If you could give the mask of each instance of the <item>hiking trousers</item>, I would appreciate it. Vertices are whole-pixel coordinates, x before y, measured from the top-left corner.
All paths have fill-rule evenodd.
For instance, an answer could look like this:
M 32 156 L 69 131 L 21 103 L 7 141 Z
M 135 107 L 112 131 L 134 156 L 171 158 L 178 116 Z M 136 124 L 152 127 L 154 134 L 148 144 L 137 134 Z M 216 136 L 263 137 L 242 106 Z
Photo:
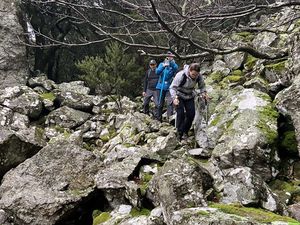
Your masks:
M 162 121 L 163 108 L 164 106 L 165 100 L 166 98 L 167 108 L 167 115 L 168 119 L 172 114 L 173 116 L 173 106 L 171 96 L 169 90 L 164 90 L 163 89 L 161 98 L 160 103 L 158 109 L 158 117 L 159 121 Z M 162 91 L 158 89 L 158 93 L 160 96 L 160 91 Z
M 143 108 L 143 112 L 146 114 L 149 114 L 149 105 L 152 97 L 153 97 L 153 101 L 155 106 L 154 112 L 153 113 L 155 118 L 158 119 L 158 106 L 159 108 L 158 102 L 159 94 L 158 90 L 154 89 L 156 90 L 147 89 L 146 92 L 146 96 L 144 98 Z
M 176 125 L 177 131 L 179 136 L 182 136 L 184 134 L 188 134 L 188 132 L 190 129 L 195 116 L 195 107 L 194 98 L 186 100 L 181 98 L 179 98 L 179 104 L 176 108 L 177 115 L 176 118 Z

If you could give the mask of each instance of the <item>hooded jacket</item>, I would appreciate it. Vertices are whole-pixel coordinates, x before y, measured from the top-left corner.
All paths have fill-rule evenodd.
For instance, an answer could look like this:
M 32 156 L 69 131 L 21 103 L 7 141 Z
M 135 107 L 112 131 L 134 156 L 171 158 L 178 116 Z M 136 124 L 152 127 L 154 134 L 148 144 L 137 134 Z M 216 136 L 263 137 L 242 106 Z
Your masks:
M 159 75 L 159 79 L 157 84 L 155 88 L 161 90 L 162 89 L 166 91 L 167 90 L 168 90 L 174 76 L 178 69 L 178 66 L 173 59 L 169 62 L 169 66 L 165 67 L 164 68 L 164 63 L 166 62 L 161 62 L 157 68 L 156 70 L 156 74 Z
M 195 92 L 194 92 L 196 84 L 198 83 L 198 88 L 200 89 L 200 93 L 206 92 L 205 85 L 202 75 L 199 74 L 200 77 L 197 79 L 192 79 L 189 75 L 189 66 L 185 66 L 183 70 L 177 73 L 170 87 L 170 92 L 172 100 L 173 99 L 175 99 L 176 95 L 181 98 L 187 100 L 191 99 L 195 97 Z M 181 87 L 180 85 L 182 81 L 184 76 L 186 76 L 186 81 Z

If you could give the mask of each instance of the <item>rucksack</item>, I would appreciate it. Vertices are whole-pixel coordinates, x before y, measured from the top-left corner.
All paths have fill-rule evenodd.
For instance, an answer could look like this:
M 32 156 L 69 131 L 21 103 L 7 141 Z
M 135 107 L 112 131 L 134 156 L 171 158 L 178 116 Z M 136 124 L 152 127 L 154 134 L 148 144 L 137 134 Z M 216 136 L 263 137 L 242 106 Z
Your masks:
M 183 77 L 178 87 L 181 87 L 186 83 L 187 77 L 185 73 L 183 73 L 182 77 L 183 75 Z M 196 82 L 199 83 L 200 81 L 200 75 L 196 78 Z

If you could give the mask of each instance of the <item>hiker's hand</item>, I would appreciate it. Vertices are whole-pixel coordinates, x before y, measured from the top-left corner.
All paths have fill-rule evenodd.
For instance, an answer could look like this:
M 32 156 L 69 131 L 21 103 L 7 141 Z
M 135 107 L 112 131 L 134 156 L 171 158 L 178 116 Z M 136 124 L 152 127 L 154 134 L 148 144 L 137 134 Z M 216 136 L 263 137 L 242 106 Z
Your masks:
M 200 97 L 206 101 L 210 100 L 209 99 L 209 96 L 208 98 L 207 92 L 204 92 L 200 94 Z
M 144 98 L 146 96 L 146 92 L 143 92 L 142 95 Z
M 174 106 L 178 106 L 179 104 L 179 99 L 177 98 L 176 97 L 173 101 Z

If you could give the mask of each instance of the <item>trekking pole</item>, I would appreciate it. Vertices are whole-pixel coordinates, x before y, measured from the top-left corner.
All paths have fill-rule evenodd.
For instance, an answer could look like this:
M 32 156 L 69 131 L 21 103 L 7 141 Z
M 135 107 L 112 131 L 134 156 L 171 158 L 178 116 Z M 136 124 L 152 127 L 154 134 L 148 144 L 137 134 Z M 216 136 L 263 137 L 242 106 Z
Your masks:
M 204 98 L 205 108 L 205 117 L 206 125 L 208 125 L 208 124 L 209 116 L 208 118 L 209 114 L 209 106 L 207 98 Z

